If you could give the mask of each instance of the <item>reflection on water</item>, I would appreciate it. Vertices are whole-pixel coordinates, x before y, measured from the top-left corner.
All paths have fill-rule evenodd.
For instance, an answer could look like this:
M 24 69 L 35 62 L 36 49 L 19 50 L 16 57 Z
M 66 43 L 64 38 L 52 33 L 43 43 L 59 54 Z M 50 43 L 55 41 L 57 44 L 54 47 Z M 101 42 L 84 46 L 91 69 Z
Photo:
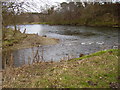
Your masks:
M 114 47 L 118 45 L 118 32 L 117 28 L 99 27 L 93 27 L 75 26 L 62 26 L 58 25 L 54 26 L 44 25 L 20 25 L 17 27 L 21 28 L 21 32 L 23 32 L 26 27 L 26 33 L 37 33 L 40 35 L 47 35 L 47 37 L 51 37 L 60 39 L 60 43 L 55 45 L 49 45 L 37 47 L 26 49 L 17 50 L 13 52 L 13 54 L 14 62 L 15 66 L 20 66 L 24 64 L 25 62 L 27 65 L 28 61 L 30 64 L 35 57 L 36 54 L 36 52 L 38 56 L 36 56 L 37 57 L 41 60 L 49 61 L 50 60 L 58 61 L 62 59 L 68 59 L 63 57 L 75 58 L 80 56 L 80 54 L 89 54 L 100 50 L 109 49 Z

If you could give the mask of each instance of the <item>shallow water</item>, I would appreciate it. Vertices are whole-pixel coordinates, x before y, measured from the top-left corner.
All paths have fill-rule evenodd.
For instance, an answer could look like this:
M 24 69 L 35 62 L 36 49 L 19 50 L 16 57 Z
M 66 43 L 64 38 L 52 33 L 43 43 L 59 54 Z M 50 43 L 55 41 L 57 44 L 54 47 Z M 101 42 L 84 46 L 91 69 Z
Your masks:
M 39 25 L 35 24 L 37 25 L 20 25 L 18 26 L 21 30 L 22 33 L 25 29 L 26 27 L 26 33 L 32 34 L 47 35 L 47 37 L 57 38 L 60 39 L 60 43 L 59 43 L 55 45 L 49 45 L 37 47 L 25 49 L 17 50 L 13 52 L 14 60 L 14 65 L 16 66 L 20 66 L 24 64 L 25 63 L 26 65 L 29 61 L 31 63 L 36 54 L 36 53 L 38 49 L 38 53 L 39 59 L 42 55 L 43 57 L 44 58 L 40 60 L 51 61 L 49 60 L 58 61 L 62 59 L 68 59 L 68 57 L 71 58 L 75 58 L 79 57 L 80 54 L 89 54 L 97 51 L 102 50 L 113 48 L 117 48 L 115 47 L 118 46 L 118 30 L 117 28 L 101 27 L 94 27 L 76 26 L 66 26 L 58 25 L 54 26 L 44 25 Z

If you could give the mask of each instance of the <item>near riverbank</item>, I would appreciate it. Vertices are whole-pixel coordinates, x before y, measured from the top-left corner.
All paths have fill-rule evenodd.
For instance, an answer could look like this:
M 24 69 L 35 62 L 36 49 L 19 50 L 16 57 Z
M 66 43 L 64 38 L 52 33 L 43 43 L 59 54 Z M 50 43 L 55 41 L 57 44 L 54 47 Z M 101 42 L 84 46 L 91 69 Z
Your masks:
M 12 49 L 12 50 L 26 48 L 34 47 L 42 45 L 49 45 L 56 44 L 60 41 L 57 39 L 53 38 L 49 38 L 46 36 L 42 37 L 44 36 L 40 36 L 36 34 L 29 34 L 21 33 L 21 32 L 17 30 L 18 31 L 15 31 L 11 29 L 5 29 L 3 33 L 4 33 L 3 48 L 3 50 Z
M 32 65 L 25 66 L 17 68 L 8 68 L 4 71 L 3 72 L 4 77 L 3 78 L 3 88 L 117 88 L 119 87 L 120 89 L 120 85 L 118 82 L 119 78 L 120 80 L 120 75 L 118 75 L 118 50 L 115 50 L 111 49 L 113 50 L 102 51 L 89 55 L 74 59 L 65 61 L 55 62 L 44 62 L 36 63 Z

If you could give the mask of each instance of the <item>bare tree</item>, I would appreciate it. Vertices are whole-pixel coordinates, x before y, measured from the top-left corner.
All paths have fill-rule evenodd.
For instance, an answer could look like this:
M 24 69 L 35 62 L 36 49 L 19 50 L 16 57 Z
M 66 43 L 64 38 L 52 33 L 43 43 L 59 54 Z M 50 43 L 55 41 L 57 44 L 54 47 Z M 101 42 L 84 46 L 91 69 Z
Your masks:
M 16 26 L 19 21 L 18 20 L 17 16 L 21 14 L 23 10 L 22 9 L 23 2 L 20 3 L 16 2 L 2 2 L 2 9 L 3 23 L 4 28 L 5 27 L 9 25 L 14 25 L 15 32 L 17 29 L 17 27 Z

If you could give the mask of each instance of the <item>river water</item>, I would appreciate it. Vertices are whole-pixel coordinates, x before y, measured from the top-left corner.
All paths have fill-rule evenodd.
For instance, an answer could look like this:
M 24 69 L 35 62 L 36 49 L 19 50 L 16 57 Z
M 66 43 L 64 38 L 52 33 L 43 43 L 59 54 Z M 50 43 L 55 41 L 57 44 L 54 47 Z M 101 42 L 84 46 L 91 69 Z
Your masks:
M 109 49 L 113 48 L 117 48 L 118 44 L 118 28 L 100 27 L 94 27 L 76 26 L 69 26 L 55 25 L 55 26 L 35 24 L 36 25 L 19 25 L 20 30 L 22 33 L 25 29 L 26 27 L 26 33 L 32 34 L 45 35 L 48 37 L 56 38 L 60 39 L 60 42 L 58 44 L 54 45 L 49 45 L 37 47 L 25 49 L 17 50 L 12 52 L 14 57 L 14 64 L 16 67 L 20 66 L 29 62 L 31 63 L 35 56 L 37 51 L 37 54 L 44 59 L 41 60 L 50 61 L 58 61 L 62 59 L 68 59 L 68 57 L 71 58 L 77 58 L 81 55 L 79 54 L 88 54 L 93 53 L 97 51 Z

